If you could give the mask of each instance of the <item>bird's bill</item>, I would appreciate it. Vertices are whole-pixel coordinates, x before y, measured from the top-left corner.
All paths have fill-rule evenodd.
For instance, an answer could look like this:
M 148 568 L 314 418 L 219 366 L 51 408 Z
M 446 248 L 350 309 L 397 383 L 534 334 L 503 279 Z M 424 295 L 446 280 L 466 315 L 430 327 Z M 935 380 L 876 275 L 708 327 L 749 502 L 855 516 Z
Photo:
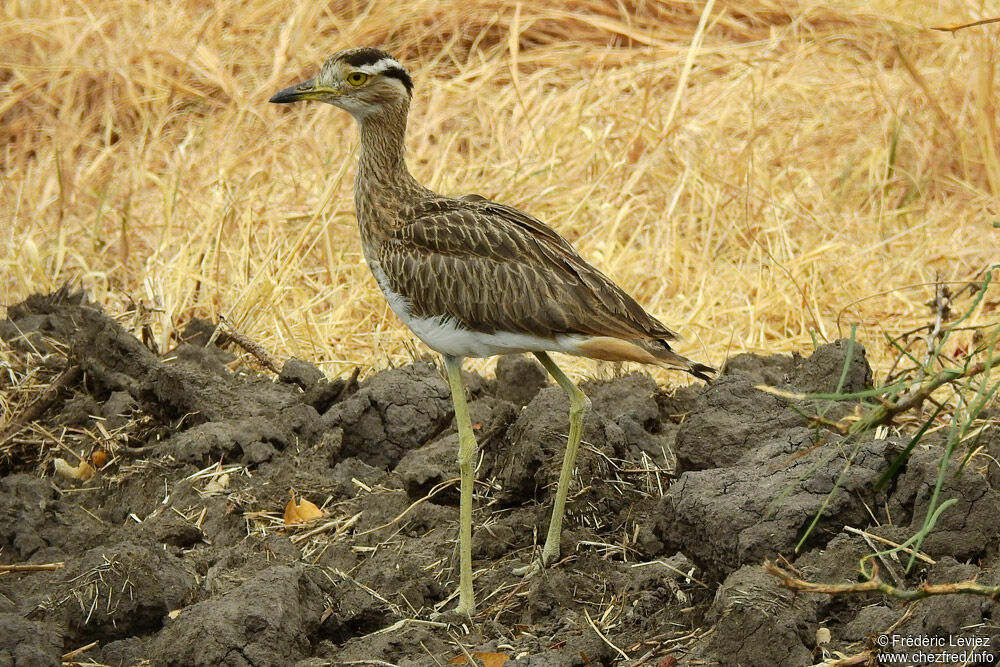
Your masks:
M 318 87 L 315 82 L 315 79 L 310 79 L 284 89 L 274 95 L 270 98 L 269 102 L 274 103 L 290 103 L 305 100 L 310 100 L 319 99 L 323 96 L 338 93 L 332 89 Z

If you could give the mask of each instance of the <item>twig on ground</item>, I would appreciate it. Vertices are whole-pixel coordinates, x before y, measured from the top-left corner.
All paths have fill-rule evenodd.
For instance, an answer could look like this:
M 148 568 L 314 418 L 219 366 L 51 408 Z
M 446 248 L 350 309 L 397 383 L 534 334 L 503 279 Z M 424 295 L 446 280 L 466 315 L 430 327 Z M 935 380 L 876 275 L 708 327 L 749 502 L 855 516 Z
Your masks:
M 866 430 L 876 426 L 889 423 L 897 415 L 919 406 L 936 390 L 947 383 L 976 376 L 990 369 L 1000 362 L 1000 358 L 996 358 L 977 363 L 963 371 L 955 369 L 944 369 L 923 384 L 914 392 L 895 402 L 890 401 L 876 408 L 869 414 L 858 421 L 855 430 Z
M 389 634 L 401 629 L 407 625 L 421 625 L 434 628 L 443 629 L 447 629 L 450 624 L 443 622 L 432 621 L 410 618 L 403 618 L 395 623 L 386 627 L 362 636 L 365 637 L 371 637 L 383 634 Z M 364 588 L 370 591 L 367 587 L 362 587 Z
M 55 562 L 44 564 L 12 564 L 6 565 L 0 564 L 0 573 L 9 572 L 27 572 L 52 571 L 62 569 L 66 566 L 64 562 Z
M 391 526 L 403 519 L 408 513 L 424 502 L 432 498 L 439 493 L 450 486 L 453 486 L 460 482 L 459 478 L 453 478 L 441 482 L 431 489 L 429 493 L 411 504 L 399 514 L 391 520 L 379 526 L 374 527 L 356 534 L 356 536 L 363 536 L 374 533 Z
M 276 374 L 280 374 L 281 368 L 276 360 L 262 345 L 251 339 L 246 335 L 239 331 L 222 316 L 220 314 L 219 318 L 220 324 L 225 326 L 227 330 L 226 334 L 233 343 L 256 358 L 264 367 Z
M 99 645 L 99 640 L 95 640 L 95 641 L 62 655 L 61 658 L 61 662 L 67 662 L 72 661 L 75 657 Z
M 844 435 L 853 432 L 864 431 L 889 423 L 898 415 L 918 407 L 943 385 L 979 375 L 1000 364 L 1000 356 L 986 361 L 977 363 L 963 370 L 953 369 L 945 369 L 940 371 L 931 378 L 922 383 L 920 387 L 897 401 L 880 400 L 879 405 L 860 417 L 852 416 L 835 422 L 818 415 L 804 414 L 812 422 L 832 429 Z M 806 400 L 817 397 L 809 394 L 785 391 L 765 385 L 756 385 L 755 389 L 789 400 Z
M 584 608 L 585 616 L 590 626 L 602 641 L 608 646 L 613 649 L 626 660 L 630 660 L 630 657 L 620 648 L 611 642 L 599 629 L 590 616 L 588 611 Z
M 933 596 L 960 594 L 978 595 L 1000 600 L 1000 585 L 994 586 L 981 585 L 972 580 L 943 584 L 930 584 L 923 582 L 914 589 L 905 589 L 885 583 L 878 576 L 877 569 L 870 580 L 856 584 L 822 584 L 799 579 L 783 568 L 766 560 L 763 566 L 766 572 L 781 580 L 781 586 L 797 592 L 820 593 L 834 595 L 874 592 L 879 592 L 902 601 L 914 601 Z

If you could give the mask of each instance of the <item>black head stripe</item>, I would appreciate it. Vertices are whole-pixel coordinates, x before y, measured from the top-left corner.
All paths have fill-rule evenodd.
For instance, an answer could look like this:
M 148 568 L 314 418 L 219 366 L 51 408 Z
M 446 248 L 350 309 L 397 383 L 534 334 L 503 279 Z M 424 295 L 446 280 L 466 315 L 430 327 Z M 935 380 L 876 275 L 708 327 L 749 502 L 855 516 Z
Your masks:
M 405 70 L 398 67 L 392 67 L 380 72 L 384 76 L 396 78 L 402 82 L 408 93 L 412 95 L 413 83 L 411 77 Z
M 391 55 L 378 49 L 367 47 L 363 47 L 351 51 L 344 56 L 344 61 L 353 66 L 360 67 L 367 65 L 372 65 L 384 59 L 392 59 Z

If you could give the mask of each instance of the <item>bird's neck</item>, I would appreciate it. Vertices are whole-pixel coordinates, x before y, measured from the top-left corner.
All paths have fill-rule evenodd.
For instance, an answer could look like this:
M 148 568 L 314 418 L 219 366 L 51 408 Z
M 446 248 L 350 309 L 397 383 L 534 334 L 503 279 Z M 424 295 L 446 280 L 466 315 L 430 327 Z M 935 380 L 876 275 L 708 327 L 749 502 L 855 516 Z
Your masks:
M 407 111 L 406 107 L 384 109 L 377 113 L 358 119 L 360 134 L 360 153 L 355 182 L 355 197 L 359 220 L 363 225 L 373 217 L 382 217 L 393 212 L 391 209 L 410 204 L 424 193 L 429 192 L 414 179 L 407 168 L 405 158 L 405 139 Z

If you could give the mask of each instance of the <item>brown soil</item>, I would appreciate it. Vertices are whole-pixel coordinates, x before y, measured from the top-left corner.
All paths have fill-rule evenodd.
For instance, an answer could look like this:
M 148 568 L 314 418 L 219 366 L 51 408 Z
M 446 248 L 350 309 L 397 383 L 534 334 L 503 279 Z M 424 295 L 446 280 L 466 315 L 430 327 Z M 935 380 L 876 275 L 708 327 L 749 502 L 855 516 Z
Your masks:
M 638 373 L 582 386 L 593 402 L 569 507 L 561 562 L 534 579 L 522 580 L 510 568 L 529 561 L 543 536 L 566 433 L 568 403 L 532 360 L 516 356 L 500 360 L 496 379 L 466 377 L 481 450 L 473 555 L 480 612 L 471 623 L 447 625 L 433 615 L 452 606 L 457 577 L 456 442 L 448 387 L 436 365 L 424 362 L 383 372 L 364 381 L 328 380 L 306 361 L 289 360 L 278 379 L 249 370 L 210 340 L 211 325 L 193 322 L 180 346 L 160 356 L 80 295 L 64 291 L 11 306 L 0 329 L 9 369 L 0 381 L 12 398 L 29 372 L 42 390 L 68 368 L 80 369 L 29 423 L 13 423 L 0 444 L 0 563 L 66 563 L 65 569 L 0 575 L 0 665 L 56 665 L 65 652 L 99 641 L 76 659 L 106 664 L 209 665 L 446 664 L 464 651 L 501 653 L 518 665 L 695 664 L 810 666 L 836 651 L 858 655 L 881 633 L 979 636 L 1000 647 L 1000 606 L 985 597 L 947 596 L 907 606 L 885 596 L 792 595 L 761 569 L 762 560 L 785 557 L 806 580 L 856 582 L 859 558 L 872 552 L 864 537 L 844 530 L 846 524 L 899 542 L 918 531 L 940 463 L 939 447 L 920 446 L 888 490 L 873 492 L 874 483 L 906 443 L 905 435 L 867 436 L 841 447 L 841 436 L 810 424 L 804 414 L 822 410 L 831 419 L 850 413 L 852 404 L 792 404 L 754 388 L 762 382 L 789 391 L 834 391 L 841 376 L 847 344 L 822 345 L 808 357 L 737 357 L 715 383 L 663 394 L 649 377 Z M 997 583 L 999 482 L 968 467 L 947 477 L 943 498 L 958 498 L 923 544 L 933 560 L 904 575 L 904 563 L 887 558 L 883 568 L 903 586 L 979 577 L 980 583 Z M 54 457 L 74 465 L 100 447 L 110 452 L 109 462 L 88 482 L 53 474 Z M 291 491 L 323 507 L 326 516 L 303 527 L 285 527 L 281 514 Z M 856 345 L 844 391 L 859 391 L 872 383 L 863 349 Z M 816 514 L 822 515 L 801 551 L 795 545 Z M 1000 442 L 994 429 L 985 446 L 1000 457 Z M 816 645 L 820 628 L 830 629 L 830 642 Z

